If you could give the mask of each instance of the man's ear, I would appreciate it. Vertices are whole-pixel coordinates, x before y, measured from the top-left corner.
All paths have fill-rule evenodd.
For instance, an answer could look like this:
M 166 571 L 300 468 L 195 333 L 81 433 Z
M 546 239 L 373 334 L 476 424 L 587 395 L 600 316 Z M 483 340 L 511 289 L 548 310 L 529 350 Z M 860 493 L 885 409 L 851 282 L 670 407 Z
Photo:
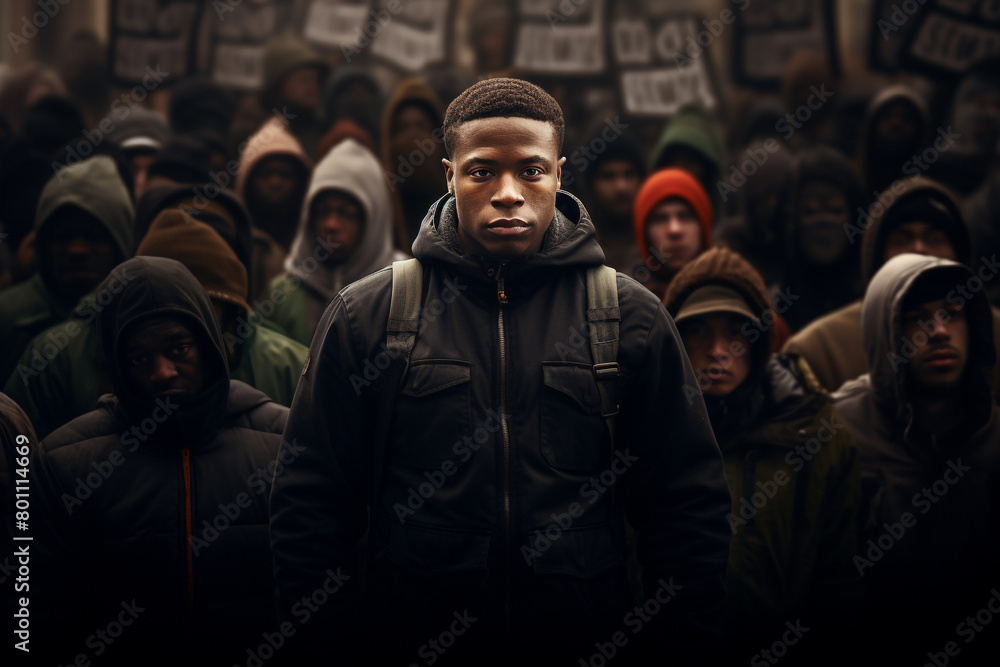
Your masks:
M 562 167 L 567 159 L 564 155 L 556 164 L 556 169 L 557 189 L 561 189 L 561 179 Z
M 442 158 L 442 164 L 445 170 L 445 175 L 449 193 L 454 194 L 454 172 L 452 162 L 445 158 Z

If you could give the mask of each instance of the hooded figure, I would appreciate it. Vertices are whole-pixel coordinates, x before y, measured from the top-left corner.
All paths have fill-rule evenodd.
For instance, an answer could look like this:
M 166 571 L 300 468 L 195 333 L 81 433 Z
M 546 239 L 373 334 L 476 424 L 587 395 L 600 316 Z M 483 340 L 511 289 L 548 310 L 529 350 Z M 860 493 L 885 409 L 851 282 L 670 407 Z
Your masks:
M 66 319 L 83 296 L 99 284 L 113 267 L 132 254 L 133 208 L 129 193 L 118 174 L 114 161 L 106 156 L 98 156 L 62 169 L 48 181 L 41 194 L 35 218 L 36 252 L 39 270 L 31 279 L 0 292 L 0 377 L 5 379 L 10 376 L 20 355 L 32 338 L 46 328 Z
M 378 154 L 376 147 L 380 145 L 380 125 L 383 115 L 384 102 L 378 81 L 367 67 L 352 65 L 341 65 L 335 69 L 328 82 L 324 96 L 325 121 L 328 129 L 321 142 L 321 153 L 325 154 L 323 146 L 328 150 L 335 142 L 330 141 L 330 133 L 339 120 L 350 120 L 359 125 L 374 146 L 372 150 Z
M 382 118 L 381 141 L 381 158 L 391 193 L 396 236 L 395 247 L 405 252 L 409 251 L 429 207 L 448 190 L 440 161 L 446 157 L 441 130 L 444 113 L 443 105 L 437 95 L 420 79 L 411 78 L 402 80 L 385 106 Z
M 943 256 L 966 264 L 970 258 L 969 236 L 951 193 L 935 181 L 918 176 L 902 181 L 895 189 L 886 190 L 868 210 L 859 209 L 857 220 L 845 229 L 851 242 L 856 244 L 861 236 L 861 261 L 863 277 L 867 282 L 886 261 L 887 249 L 893 229 L 912 221 L 930 222 L 931 229 L 926 236 L 942 236 L 936 247 L 907 245 L 910 251 Z M 858 299 L 814 321 L 790 338 L 783 349 L 785 353 L 797 354 L 805 358 L 824 387 L 833 392 L 845 382 L 869 371 L 868 363 L 862 342 L 862 300 Z M 1000 391 L 1000 366 L 994 372 L 992 385 L 995 392 Z M 1000 310 L 993 308 L 994 332 L 1000 332 Z M 996 334 L 995 348 L 1000 354 L 1000 333 Z
M 966 266 L 948 260 L 907 253 L 889 259 L 872 278 L 863 302 L 863 345 L 870 371 L 841 387 L 835 394 L 836 406 L 857 441 L 864 492 L 860 517 L 861 544 L 854 563 L 867 589 L 871 632 L 886 649 L 874 662 L 924 661 L 927 647 L 939 647 L 955 637 L 955 623 L 983 606 L 997 580 L 1000 555 L 1000 497 L 996 481 L 1000 475 L 1000 414 L 990 392 L 990 378 L 995 365 L 994 336 L 988 304 L 982 291 L 963 296 L 954 289 L 976 277 Z M 986 639 L 971 648 L 961 644 L 963 656 L 989 644 Z
M 267 533 L 267 501 L 271 475 L 263 472 L 278 456 L 287 410 L 247 385 L 229 378 L 224 342 L 209 297 L 187 269 L 175 260 L 139 256 L 118 266 L 100 287 L 112 296 L 98 317 L 98 337 L 109 366 L 113 394 L 103 396 L 96 408 L 48 436 L 32 454 L 35 561 L 39 588 L 32 600 L 41 650 L 54 661 L 71 658 L 98 620 L 118 618 L 127 629 L 106 651 L 113 664 L 133 664 L 140 659 L 207 660 L 217 665 L 237 661 L 271 624 L 273 588 Z
M 241 156 L 235 186 L 236 194 L 242 199 L 252 219 L 254 242 L 254 271 L 251 281 L 260 295 L 275 276 L 281 272 L 296 231 L 296 222 L 300 219 L 302 203 L 313 166 L 312 161 L 280 119 L 272 117 L 249 139 Z
M 698 180 L 687 171 L 675 167 L 654 172 L 644 181 L 635 199 L 633 218 L 634 238 L 643 262 L 634 272 L 634 277 L 662 299 L 670 281 L 685 264 L 711 246 L 713 214 L 712 204 Z M 684 207 L 676 207 L 679 201 Z
M 716 215 L 721 217 L 725 210 L 716 184 L 722 174 L 726 152 L 719 121 L 707 110 L 697 105 L 687 105 L 671 117 L 652 151 L 649 161 L 649 173 L 665 167 L 682 168 L 694 175 L 710 198 Z M 714 219 L 707 223 L 714 224 Z
M 869 101 L 859 136 L 856 161 L 857 169 L 866 192 L 882 191 L 894 181 L 906 176 L 902 170 L 911 158 L 925 149 L 930 127 L 930 115 L 925 100 L 910 86 L 899 84 L 884 89 Z
M 863 203 L 860 184 L 850 162 L 838 150 L 825 146 L 815 146 L 801 150 L 796 160 L 795 174 L 788 202 L 786 240 L 786 267 L 783 286 L 799 299 L 784 315 L 792 331 L 797 331 L 813 320 L 856 299 L 863 291 L 859 268 L 859 249 L 845 233 L 845 227 L 850 224 L 853 214 Z
M 853 613 L 860 582 L 850 560 L 856 552 L 856 519 L 861 493 L 855 444 L 828 395 L 801 358 L 771 354 L 775 316 L 762 277 L 740 256 L 727 248 L 712 248 L 688 264 L 670 284 L 665 301 L 686 346 L 723 457 L 733 506 L 729 519 L 732 532 L 727 579 L 727 642 L 731 657 L 744 662 L 781 632 L 787 619 L 801 619 L 805 625 L 827 628 Z M 762 490 L 769 496 L 764 506 L 758 499 Z
M 324 130 L 320 115 L 320 96 L 324 82 L 329 72 L 329 67 L 317 51 L 296 35 L 286 32 L 273 37 L 266 43 L 262 57 L 263 76 L 262 105 L 268 114 L 277 109 L 289 122 L 289 129 L 310 157 L 314 157 Z
M 390 264 L 397 257 L 393 250 L 392 221 L 389 195 L 379 163 L 372 153 L 352 139 L 346 139 L 335 147 L 316 167 L 313 173 L 302 209 L 297 234 L 285 266 L 287 270 L 272 282 L 271 294 L 280 293 L 282 298 L 273 298 L 275 309 L 271 318 L 295 340 L 308 345 L 327 303 L 345 286 Z M 356 236 L 348 238 L 341 227 L 328 231 L 317 230 L 316 206 L 321 196 L 332 192 L 342 194 L 356 201 L 362 217 Z

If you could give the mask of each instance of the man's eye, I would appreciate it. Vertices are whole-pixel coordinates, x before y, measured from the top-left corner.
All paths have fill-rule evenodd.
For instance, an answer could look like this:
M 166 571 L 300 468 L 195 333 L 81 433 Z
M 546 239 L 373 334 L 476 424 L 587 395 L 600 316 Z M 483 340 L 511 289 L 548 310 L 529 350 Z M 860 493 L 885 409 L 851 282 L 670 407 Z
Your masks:
M 173 354 L 177 356 L 183 356 L 187 354 L 191 347 L 191 345 L 187 344 L 177 345 L 173 350 Z
M 488 178 L 491 172 L 486 169 L 476 169 L 469 173 L 475 178 Z
M 144 355 L 140 356 L 136 356 L 130 357 L 129 361 L 132 365 L 139 366 L 144 364 L 148 359 L 148 357 Z
M 537 167 L 530 167 L 524 170 L 524 175 L 530 178 L 538 177 L 542 175 L 542 170 Z

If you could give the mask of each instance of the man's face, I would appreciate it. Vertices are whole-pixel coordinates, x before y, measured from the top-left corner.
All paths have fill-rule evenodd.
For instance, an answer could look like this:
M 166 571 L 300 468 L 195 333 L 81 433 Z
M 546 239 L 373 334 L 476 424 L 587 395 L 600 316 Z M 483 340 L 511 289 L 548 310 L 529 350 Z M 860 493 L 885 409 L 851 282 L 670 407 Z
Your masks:
M 913 253 L 955 260 L 956 256 L 954 248 L 947 233 L 937 226 L 925 221 L 911 221 L 898 224 L 887 234 L 885 243 L 884 262 L 897 255 L 905 253 Z
M 137 151 L 130 157 L 129 163 L 134 182 L 133 192 L 135 201 L 139 200 L 148 188 L 148 170 L 155 160 L 157 152 L 149 150 Z
M 687 202 L 679 199 L 668 199 L 658 204 L 648 215 L 646 221 L 646 232 L 649 249 L 656 251 L 658 259 L 664 262 L 666 267 L 672 271 L 679 271 L 702 251 L 702 229 L 693 209 Z
M 273 156 L 265 158 L 254 168 L 251 179 L 251 188 L 258 200 L 270 205 L 275 206 L 282 204 L 295 192 L 299 173 L 294 159 L 286 156 Z
M 876 149 L 880 152 L 892 155 L 897 155 L 904 151 L 911 150 L 919 138 L 918 133 L 920 129 L 920 118 L 912 103 L 906 100 L 896 100 L 879 111 L 875 120 L 875 133 Z
M 150 401 L 160 398 L 168 398 L 175 402 L 183 402 L 200 393 L 206 384 L 204 364 L 205 351 L 197 336 L 187 325 L 177 319 L 169 317 L 157 317 L 140 324 L 128 333 L 121 345 L 122 360 L 127 377 L 133 387 L 144 399 Z
M 50 221 L 51 229 L 50 259 L 58 291 L 65 297 L 72 300 L 78 299 L 96 287 L 121 260 L 121 255 L 109 232 L 94 216 L 74 206 L 66 206 L 57 210 Z
M 555 213 L 555 197 L 561 183 L 561 168 L 566 159 L 558 157 L 559 148 L 553 124 L 535 119 L 497 117 L 471 120 L 456 128 L 452 159 L 444 161 L 449 190 L 455 195 L 459 238 L 467 252 L 493 257 L 510 258 L 536 252 Z
M 834 183 L 824 180 L 809 180 L 803 186 L 798 197 L 799 251 L 806 260 L 815 265 L 827 266 L 838 261 L 848 249 L 849 241 L 843 231 L 844 227 L 849 221 L 848 203 L 842 191 Z
M 328 262 L 343 262 L 356 247 L 360 241 L 365 221 L 365 212 L 357 199 L 341 191 L 326 191 L 319 194 L 314 198 L 311 208 L 311 217 L 318 242 L 329 254 Z
M 734 313 L 721 312 L 707 314 L 682 320 L 678 326 L 690 362 L 704 394 L 716 397 L 725 397 L 740 386 L 748 377 L 750 368 L 750 343 L 740 330 L 748 320 Z
M 627 160 L 609 160 L 599 166 L 592 177 L 591 190 L 598 207 L 617 217 L 626 218 L 630 217 L 633 205 L 641 184 L 639 173 L 635 165 Z
M 282 99 L 295 106 L 305 109 L 314 109 L 318 107 L 320 99 L 321 73 L 319 68 L 312 66 L 303 66 L 295 69 L 286 74 L 281 86 L 280 95 Z
M 958 385 L 965 369 L 968 355 L 968 324 L 963 307 L 939 298 L 903 312 L 903 336 L 912 343 L 914 351 L 907 368 L 908 383 L 919 390 L 935 392 L 950 391 Z

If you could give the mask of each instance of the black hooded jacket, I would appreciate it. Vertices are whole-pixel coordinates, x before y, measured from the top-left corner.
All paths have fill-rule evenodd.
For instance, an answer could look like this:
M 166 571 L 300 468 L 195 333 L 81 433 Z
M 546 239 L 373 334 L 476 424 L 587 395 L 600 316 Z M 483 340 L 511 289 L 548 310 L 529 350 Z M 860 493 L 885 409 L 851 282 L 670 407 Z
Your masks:
M 196 653 L 214 664 L 232 664 L 272 621 L 272 579 L 267 537 L 267 495 L 277 454 L 295 450 L 280 444 L 288 410 L 241 382 L 229 379 L 223 342 L 210 302 L 199 283 L 181 263 L 161 257 L 136 257 L 115 268 L 98 291 L 110 296 L 98 319 L 99 336 L 109 367 L 114 394 L 102 396 L 95 411 L 82 415 L 51 434 L 34 450 L 31 462 L 37 581 L 37 638 L 53 659 L 72 660 L 76 650 L 98 655 L 87 635 L 115 620 L 127 626 L 114 645 L 100 649 L 113 664 L 132 664 L 136 656 L 180 657 Z M 147 400 L 130 390 L 119 353 L 125 332 L 137 323 L 158 314 L 181 319 L 201 339 L 202 368 L 209 380 L 200 395 L 187 401 Z
M 284 436 L 306 444 L 304 454 L 277 479 L 271 498 L 271 531 L 281 614 L 301 622 L 301 599 L 338 575 L 341 586 L 325 606 L 329 619 L 295 627 L 331 645 L 312 649 L 326 656 L 367 636 L 369 651 L 390 645 L 409 661 L 465 611 L 477 620 L 452 650 L 495 657 L 499 648 L 559 652 L 570 649 L 588 651 L 620 630 L 634 605 L 628 585 L 622 508 L 637 533 L 646 597 L 660 610 L 641 640 L 670 642 L 678 651 L 720 632 L 729 501 L 720 456 L 696 381 L 672 320 L 650 292 L 619 272 L 617 282 L 621 307 L 619 404 L 614 446 L 606 433 L 588 338 L 585 270 L 604 261 L 589 216 L 575 197 L 559 191 L 556 214 L 537 253 L 502 262 L 464 253 L 457 237 L 455 199 L 447 194 L 430 209 L 412 249 L 423 266 L 422 316 L 408 372 L 397 395 L 386 448 L 382 492 L 374 505 L 363 594 L 356 547 L 367 527 L 372 480 L 371 459 L 379 395 L 389 355 L 384 351 L 392 272 L 384 269 L 347 287 L 332 300 L 316 332 Z

